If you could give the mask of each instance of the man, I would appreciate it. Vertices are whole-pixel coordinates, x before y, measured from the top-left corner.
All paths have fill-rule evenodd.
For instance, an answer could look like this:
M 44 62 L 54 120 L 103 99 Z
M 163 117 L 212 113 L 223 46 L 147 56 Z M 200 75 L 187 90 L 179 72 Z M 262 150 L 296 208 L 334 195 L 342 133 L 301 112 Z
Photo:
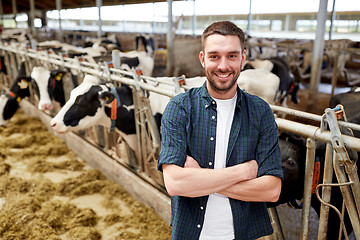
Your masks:
M 241 91 L 237 85 L 237 80 L 246 58 L 244 47 L 244 32 L 230 21 L 214 22 L 206 28 L 202 36 L 202 50 L 199 57 L 206 74 L 207 80 L 202 87 L 192 89 L 173 98 L 167 106 L 162 119 L 162 139 L 161 150 L 158 162 L 158 169 L 163 172 L 165 187 L 171 196 L 172 215 L 171 219 L 172 231 L 172 239 L 230 240 L 235 239 L 254 239 L 273 233 L 265 202 L 276 202 L 280 194 L 282 173 L 280 152 L 278 144 L 278 129 L 272 112 L 268 104 L 260 98 Z

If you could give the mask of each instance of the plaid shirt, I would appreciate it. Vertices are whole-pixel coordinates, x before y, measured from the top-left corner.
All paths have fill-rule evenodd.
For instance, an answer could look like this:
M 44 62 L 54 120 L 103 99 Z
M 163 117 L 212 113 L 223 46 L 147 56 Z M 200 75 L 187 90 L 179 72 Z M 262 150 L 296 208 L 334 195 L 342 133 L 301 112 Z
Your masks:
M 191 89 L 185 93 L 175 96 L 168 104 L 162 118 L 161 128 L 162 136 L 161 150 L 158 162 L 158 169 L 162 172 L 162 164 L 175 164 L 183 168 L 187 155 L 192 156 L 202 168 L 214 168 L 216 127 L 216 103 L 207 91 L 205 83 L 202 87 Z M 238 88 L 234 119 L 231 128 L 227 153 L 226 166 L 232 166 L 253 159 L 257 161 L 259 167 L 257 176 L 270 175 L 282 178 L 281 157 L 278 142 L 278 129 L 271 109 L 267 103 L 258 97 L 244 92 Z M 171 198 L 171 213 L 172 239 L 189 240 L 198 239 L 202 229 L 208 196 L 194 198 L 175 196 Z M 272 233 L 272 228 L 265 203 L 257 202 L 246 202 L 229 198 L 233 215 L 235 239 L 254 239 Z

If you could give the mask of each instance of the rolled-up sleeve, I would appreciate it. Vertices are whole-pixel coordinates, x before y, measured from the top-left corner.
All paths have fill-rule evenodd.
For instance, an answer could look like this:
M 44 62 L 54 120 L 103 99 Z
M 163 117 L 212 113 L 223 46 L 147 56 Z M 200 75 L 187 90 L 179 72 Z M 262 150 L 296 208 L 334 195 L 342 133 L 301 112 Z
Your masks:
M 169 102 L 163 114 L 161 122 L 161 148 L 158 160 L 157 166 L 159 171 L 162 171 L 162 164 L 175 164 L 182 167 L 184 166 L 186 158 L 186 117 L 184 108 L 182 106 L 182 102 L 179 95 Z
M 272 111 L 269 106 L 263 113 L 261 118 L 261 122 L 260 126 L 262 126 L 261 132 L 260 134 L 256 152 L 259 165 L 258 176 L 269 175 L 277 176 L 278 177 L 283 178 L 283 175 L 281 163 L 281 155 L 279 146 L 278 133 L 278 127 L 275 121 L 274 116 Z

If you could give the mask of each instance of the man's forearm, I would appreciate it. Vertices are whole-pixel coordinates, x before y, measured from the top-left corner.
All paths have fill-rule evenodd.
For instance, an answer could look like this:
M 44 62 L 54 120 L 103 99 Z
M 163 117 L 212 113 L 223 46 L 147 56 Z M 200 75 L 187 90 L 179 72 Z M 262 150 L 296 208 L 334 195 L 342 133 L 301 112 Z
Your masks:
M 253 161 L 231 167 L 219 169 L 195 168 L 183 168 L 176 165 L 163 165 L 164 180 L 166 188 L 169 194 L 173 196 L 176 195 L 190 197 L 194 197 L 203 196 L 222 191 L 234 185 L 235 183 L 255 178 L 257 171 L 257 165 L 255 161 Z
M 281 179 L 277 177 L 269 175 L 245 181 L 239 182 L 227 188 L 220 191 L 219 193 L 228 197 L 244 201 L 270 202 L 276 202 L 280 196 L 281 188 Z

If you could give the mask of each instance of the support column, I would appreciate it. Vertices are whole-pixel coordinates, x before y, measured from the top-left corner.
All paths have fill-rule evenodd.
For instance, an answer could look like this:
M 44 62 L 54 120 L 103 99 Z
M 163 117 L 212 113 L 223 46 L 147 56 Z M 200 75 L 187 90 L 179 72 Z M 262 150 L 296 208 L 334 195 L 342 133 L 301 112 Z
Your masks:
M 250 0 L 249 10 L 248 19 L 247 34 L 250 35 L 251 28 L 252 16 L 252 12 L 251 8 L 252 4 L 252 0 Z
M 285 17 L 284 30 L 286 32 L 288 32 L 290 28 L 289 29 L 290 23 L 290 15 L 288 14 L 287 13 Z
M 171 76 L 173 73 L 174 62 L 173 61 L 173 28 L 172 9 L 172 0 L 167 0 L 168 6 L 168 23 L 167 40 L 167 76 Z
M 196 6 L 195 1 L 197 0 L 193 0 L 193 10 L 192 25 L 192 33 L 194 38 L 196 35 L 196 13 L 195 8 Z
M 58 12 L 59 19 L 58 20 L 59 28 L 58 39 L 61 43 L 64 40 L 63 35 L 62 25 L 61 14 L 62 4 L 61 0 L 56 0 L 56 8 Z
M 327 17 L 327 8 L 328 0 L 320 0 L 318 16 L 317 17 L 317 22 L 316 37 L 314 43 L 312 65 L 310 84 L 309 95 L 309 110 L 314 110 L 317 106 L 317 95 L 320 82 L 321 78 L 321 74 L 322 58 L 324 50 L 325 25 Z
M 0 0 L 0 17 L 2 27 L 4 24 L 4 15 L 3 11 L 2 0 Z
M 156 31 L 156 18 L 155 11 L 156 13 L 155 8 L 155 1 L 153 0 L 153 7 L 152 12 L 153 10 L 153 16 L 152 29 L 152 33 L 155 33 Z
M 102 35 L 102 21 L 101 14 L 102 0 L 96 0 L 96 5 L 98 9 L 98 29 L 97 36 L 99 39 Z
M 16 0 L 12 0 L 12 7 L 13 15 L 13 19 L 15 23 L 15 27 L 17 27 L 16 17 L 17 13 L 17 9 Z
M 30 0 L 30 6 L 29 21 L 29 27 L 31 30 L 32 34 L 35 34 L 34 20 L 35 18 L 35 2 L 34 0 Z
M 333 26 L 336 15 L 335 6 L 336 0 L 333 0 L 332 12 L 331 17 L 331 21 L 329 33 L 329 40 L 333 39 L 332 38 Z

